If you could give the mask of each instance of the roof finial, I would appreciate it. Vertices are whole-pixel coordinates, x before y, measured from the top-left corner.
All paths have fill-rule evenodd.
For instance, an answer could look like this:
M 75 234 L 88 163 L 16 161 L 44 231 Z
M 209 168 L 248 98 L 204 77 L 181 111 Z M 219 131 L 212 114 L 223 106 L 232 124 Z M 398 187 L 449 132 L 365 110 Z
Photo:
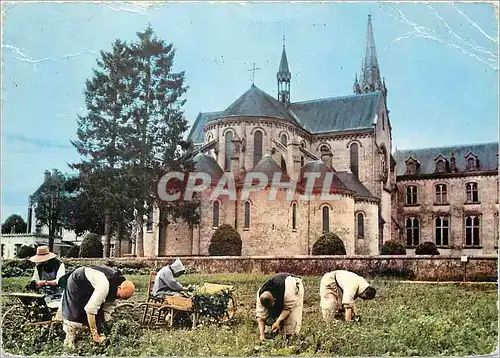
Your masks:
M 285 47 L 285 33 L 286 29 L 283 29 L 283 47 Z
M 257 70 L 260 70 L 260 68 L 256 68 L 255 65 L 256 65 L 254 61 L 253 66 L 253 68 L 247 71 L 251 71 L 253 72 L 252 77 L 252 85 L 254 85 L 254 81 L 255 73 Z

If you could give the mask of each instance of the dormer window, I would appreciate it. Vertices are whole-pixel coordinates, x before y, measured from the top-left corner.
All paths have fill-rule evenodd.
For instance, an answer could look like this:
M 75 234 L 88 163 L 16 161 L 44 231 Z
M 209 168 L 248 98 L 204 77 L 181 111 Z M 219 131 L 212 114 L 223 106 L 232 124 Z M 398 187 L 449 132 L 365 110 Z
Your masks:
M 435 172 L 438 173 L 446 173 L 448 170 L 449 165 L 448 164 L 448 160 L 444 156 L 440 154 L 439 156 L 435 158 L 436 167 L 435 168 Z
M 479 165 L 478 164 L 478 158 L 474 153 L 470 152 L 465 156 L 466 164 L 466 170 L 469 171 L 473 171 L 477 169 L 478 169 Z
M 410 157 L 405 161 L 406 165 L 406 170 L 405 175 L 414 175 L 418 174 L 420 168 L 420 164 L 417 160 L 412 157 Z

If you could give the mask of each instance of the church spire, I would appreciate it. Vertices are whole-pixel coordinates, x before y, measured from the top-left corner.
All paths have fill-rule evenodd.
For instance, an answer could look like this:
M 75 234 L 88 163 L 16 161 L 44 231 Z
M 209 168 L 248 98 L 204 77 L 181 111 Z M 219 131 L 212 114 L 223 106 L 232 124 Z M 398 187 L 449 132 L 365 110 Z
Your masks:
M 286 105 L 290 104 L 290 86 L 291 74 L 289 70 L 288 62 L 285 47 L 285 36 L 283 33 L 283 47 L 281 59 L 279 69 L 277 74 L 278 90 L 278 100 Z
M 373 32 L 371 17 L 370 13 L 368 16 L 368 21 L 365 45 L 365 56 L 363 61 L 362 68 L 360 76 L 360 83 L 362 93 L 367 93 L 372 92 L 383 89 L 377 57 Z
M 355 80 L 353 88 L 355 94 L 360 94 L 361 92 L 361 88 L 358 81 L 357 74 L 355 76 Z

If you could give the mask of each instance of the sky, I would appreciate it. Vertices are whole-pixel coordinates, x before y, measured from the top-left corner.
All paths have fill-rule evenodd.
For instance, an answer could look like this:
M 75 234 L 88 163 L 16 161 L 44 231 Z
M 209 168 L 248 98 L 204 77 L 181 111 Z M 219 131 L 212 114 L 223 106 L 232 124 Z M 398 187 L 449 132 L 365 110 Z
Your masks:
M 85 82 L 91 75 L 100 51 L 109 51 L 114 40 L 135 41 L 137 32 L 142 31 L 150 24 L 158 37 L 173 45 L 176 50 L 174 71 L 185 71 L 187 86 L 185 115 L 191 125 L 198 113 L 223 110 L 248 89 L 252 82 L 252 65 L 256 63 L 255 85 L 276 97 L 276 74 L 280 61 L 284 32 L 291 75 L 291 100 L 298 101 L 351 94 L 355 74 L 360 72 L 364 49 L 368 13 L 372 15 L 375 42 L 381 74 L 386 80 L 394 149 L 405 149 L 498 141 L 498 24 L 496 10 L 488 3 L 303 3 L 207 3 L 90 3 L 10 3 L 2 2 L 2 33 L 1 186 L 2 222 L 12 213 L 27 217 L 28 196 L 42 183 L 44 170 L 56 169 L 69 173 L 68 163 L 78 162 L 79 156 L 69 141 L 76 138 L 77 114 L 85 114 L 84 91 Z

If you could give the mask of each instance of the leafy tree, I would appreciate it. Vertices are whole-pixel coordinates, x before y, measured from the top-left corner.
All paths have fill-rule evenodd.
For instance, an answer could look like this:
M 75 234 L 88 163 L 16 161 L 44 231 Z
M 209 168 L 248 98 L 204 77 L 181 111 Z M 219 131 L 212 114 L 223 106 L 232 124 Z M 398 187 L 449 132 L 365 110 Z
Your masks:
M 394 241 L 388 240 L 390 241 L 387 241 L 382 245 L 380 254 L 383 255 L 406 255 L 406 251 L 405 248 L 400 242 Z
M 1 228 L 1 233 L 4 234 L 11 234 L 12 232 L 17 233 L 26 233 L 27 231 L 27 224 L 21 216 L 16 214 L 12 214 L 14 215 L 9 216 L 2 225 Z
M 27 258 L 28 258 L 35 255 L 36 254 L 36 250 L 35 248 L 30 246 L 22 245 L 18 251 L 16 257 L 20 259 Z
M 212 237 L 209 247 L 209 254 L 212 256 L 241 256 L 242 248 L 242 241 L 240 235 L 235 228 L 227 224 L 224 224 L 217 228 Z
M 345 246 L 342 240 L 334 233 L 326 233 L 319 238 L 313 245 L 312 254 L 315 255 L 346 255 L 346 251 Z
M 101 237 L 97 234 L 93 233 L 88 233 L 85 237 L 80 247 L 79 256 L 83 258 L 103 258 L 103 246 L 101 241 Z
M 70 182 L 66 176 L 59 171 L 54 170 L 47 180 L 43 183 L 33 195 L 33 202 L 36 203 L 35 210 L 35 215 L 39 223 L 43 226 L 47 226 L 49 233 L 49 250 L 53 251 L 54 240 L 56 233 L 66 226 L 67 220 L 69 194 L 72 189 Z
M 77 258 L 79 257 L 80 247 L 76 245 L 73 245 L 68 251 L 65 256 L 68 258 Z

